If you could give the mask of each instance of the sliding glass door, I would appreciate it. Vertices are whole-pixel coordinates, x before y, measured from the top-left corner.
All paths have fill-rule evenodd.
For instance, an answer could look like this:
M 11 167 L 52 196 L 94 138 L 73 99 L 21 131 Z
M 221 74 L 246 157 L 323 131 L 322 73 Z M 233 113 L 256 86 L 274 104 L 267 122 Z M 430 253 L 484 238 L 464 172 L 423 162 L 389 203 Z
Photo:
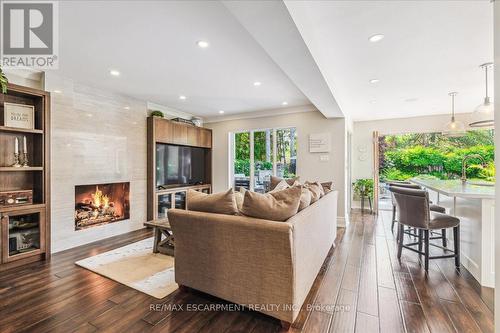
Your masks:
M 234 154 L 233 152 L 234 159 L 232 164 L 233 176 L 232 183 L 235 190 L 239 190 L 240 186 L 246 189 L 250 189 L 250 162 L 251 158 L 250 153 L 250 132 L 241 132 L 239 133 L 235 133 L 232 137 L 232 145 L 234 148 Z
M 297 150 L 297 143 L 296 128 L 285 128 L 276 130 L 276 135 L 277 139 L 276 146 L 277 151 L 276 155 L 277 159 L 276 164 L 276 176 L 283 178 L 291 178 L 296 176 L 296 164 L 297 158 L 296 154 Z
M 270 182 L 270 178 L 273 173 L 273 130 L 271 129 L 260 131 L 253 131 L 253 191 L 262 193 L 266 192 L 266 187 Z
M 252 130 L 232 133 L 230 136 L 230 148 L 231 146 L 230 167 L 231 173 L 230 178 L 231 186 L 238 191 L 241 187 L 262 193 L 269 191 L 270 177 L 273 175 L 286 178 L 295 176 L 296 172 L 297 148 L 297 134 L 295 128 L 283 128 L 275 129 L 270 128 L 264 129 Z

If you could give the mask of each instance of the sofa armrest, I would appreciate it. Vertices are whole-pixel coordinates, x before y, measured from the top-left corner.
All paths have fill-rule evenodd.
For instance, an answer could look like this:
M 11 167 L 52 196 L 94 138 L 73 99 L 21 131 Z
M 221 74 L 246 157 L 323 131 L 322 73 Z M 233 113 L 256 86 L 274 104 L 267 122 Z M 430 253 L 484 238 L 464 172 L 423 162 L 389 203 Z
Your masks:
M 238 304 L 281 304 L 290 305 L 293 301 L 293 263 L 291 243 L 292 239 L 292 226 L 288 223 L 278 222 L 239 216 L 217 214 L 171 209 L 167 212 L 175 240 L 175 271 L 177 283 L 205 292 Z M 284 320 L 291 321 L 291 311 L 285 311 L 281 308 L 262 312 Z
M 294 272 L 294 304 L 296 304 L 294 316 L 298 315 L 300 308 L 304 302 L 322 266 L 327 255 L 335 241 L 337 230 L 337 207 L 338 191 L 331 191 L 319 200 L 297 214 L 287 221 L 293 228 L 293 259 L 295 271 Z

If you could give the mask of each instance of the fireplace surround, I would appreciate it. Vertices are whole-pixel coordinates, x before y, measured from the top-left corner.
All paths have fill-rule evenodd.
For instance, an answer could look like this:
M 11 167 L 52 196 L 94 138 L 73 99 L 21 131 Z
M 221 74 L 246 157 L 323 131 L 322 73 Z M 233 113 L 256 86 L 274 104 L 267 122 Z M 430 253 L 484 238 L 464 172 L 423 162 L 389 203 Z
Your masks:
M 128 219 L 130 218 L 130 203 L 129 199 L 130 189 L 130 182 L 121 182 L 119 183 L 93 184 L 91 185 L 79 185 L 75 186 L 75 230 L 80 230 L 96 226 L 115 222 Z

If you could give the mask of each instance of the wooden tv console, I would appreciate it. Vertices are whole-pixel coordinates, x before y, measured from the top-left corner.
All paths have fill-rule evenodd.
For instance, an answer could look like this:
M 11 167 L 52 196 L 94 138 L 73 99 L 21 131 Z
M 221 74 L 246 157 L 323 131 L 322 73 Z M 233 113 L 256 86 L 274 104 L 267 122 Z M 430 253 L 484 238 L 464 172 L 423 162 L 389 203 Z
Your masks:
M 205 192 L 210 193 L 212 189 L 211 185 L 212 145 L 212 130 L 187 124 L 156 117 L 148 117 L 147 122 L 147 162 L 148 160 L 147 173 L 147 216 L 148 220 L 154 220 L 166 217 L 167 210 L 171 208 L 178 208 L 185 209 L 186 205 L 185 200 L 185 195 L 188 189 L 192 189 Z M 181 145 L 186 146 L 205 148 L 207 149 L 205 166 L 208 177 L 207 183 L 199 185 L 176 187 L 169 187 L 165 189 L 156 189 L 156 143 Z

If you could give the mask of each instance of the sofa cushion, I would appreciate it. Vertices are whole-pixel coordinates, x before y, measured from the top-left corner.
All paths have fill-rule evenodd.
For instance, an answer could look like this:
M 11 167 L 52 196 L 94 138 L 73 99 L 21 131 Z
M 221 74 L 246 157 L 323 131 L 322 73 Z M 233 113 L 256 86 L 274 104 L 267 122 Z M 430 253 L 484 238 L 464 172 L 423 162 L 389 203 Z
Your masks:
M 270 190 L 272 190 L 283 180 L 285 180 L 288 184 L 289 186 L 293 186 L 294 182 L 298 180 L 299 180 L 300 177 L 299 176 L 291 178 L 284 179 L 279 177 L 271 176 L 270 179 Z
M 301 195 L 301 187 L 291 187 L 281 191 L 263 194 L 247 191 L 246 190 L 241 213 L 247 216 L 276 221 L 285 221 L 289 218 L 297 213 L 299 207 Z
M 201 192 L 193 190 L 188 190 L 186 196 L 187 206 L 188 210 L 221 214 L 231 215 L 235 215 L 239 212 L 237 207 L 233 189 L 232 188 L 227 191 L 219 193 L 212 194 L 208 194 Z
M 298 211 L 299 210 L 300 211 L 306 208 L 311 204 L 311 200 L 312 196 L 311 192 L 308 188 L 301 186 L 301 193 L 299 207 Z
M 311 204 L 317 201 L 321 198 L 321 186 L 315 183 L 309 183 L 304 186 L 311 192 Z
M 324 189 L 322 185 L 319 181 L 313 182 L 306 181 L 305 185 L 316 185 L 320 192 L 320 197 L 324 196 L 325 194 L 325 193 Z
M 283 179 L 269 192 L 275 192 L 283 190 L 289 188 L 290 186 L 286 180 L 284 179 Z
M 321 185 L 325 193 L 325 194 L 333 190 L 333 182 L 331 181 L 327 182 L 322 182 Z
M 234 193 L 234 195 L 236 203 L 237 209 L 240 211 L 242 207 L 244 198 L 244 191 L 238 191 Z

